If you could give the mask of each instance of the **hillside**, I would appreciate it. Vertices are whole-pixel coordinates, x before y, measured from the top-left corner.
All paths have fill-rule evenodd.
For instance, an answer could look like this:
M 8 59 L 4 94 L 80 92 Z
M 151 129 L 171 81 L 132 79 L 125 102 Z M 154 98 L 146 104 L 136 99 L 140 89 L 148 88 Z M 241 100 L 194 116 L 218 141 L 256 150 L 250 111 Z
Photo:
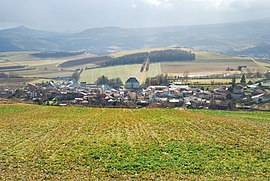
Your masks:
M 145 109 L 141 110 L 131 109 L 101 109 L 70 107 L 48 107 L 20 104 L 1 104 L 0 109 L 0 135 L 1 139 L 0 150 L 0 180 L 140 180 L 258 180 L 267 180 L 270 176 L 269 144 L 270 112 L 230 112 L 208 111 L 185 111 L 165 109 Z
M 234 50 L 240 50 L 263 43 L 269 43 L 270 39 L 270 18 L 221 24 L 216 24 L 189 26 L 162 27 L 160 28 L 128 28 L 108 27 L 87 29 L 81 32 L 69 34 L 48 32 L 21 27 L 0 31 L 0 39 L 7 41 L 8 48 L 2 48 L 0 51 L 16 51 L 20 50 L 29 51 L 50 51 L 54 50 L 61 51 L 71 51 L 86 50 L 93 54 L 101 55 L 121 50 L 127 50 L 136 49 L 144 47 L 146 48 L 171 46 L 190 47 L 203 50 L 222 52 L 226 52 Z
M 250 47 L 243 50 L 238 51 L 234 51 L 228 52 L 228 53 L 237 55 L 253 57 L 267 59 L 269 60 L 270 58 L 270 44 L 266 43 L 260 43 L 260 44 L 253 46 L 255 47 Z
M 0 52 L 24 51 L 42 51 L 59 49 L 58 45 L 54 43 L 47 40 L 46 38 L 59 35 L 58 33 L 49 32 L 45 31 L 37 30 L 32 29 L 21 26 L 22 27 L 18 27 L 10 29 L 0 30 L 0 42 L 1 46 L 0 48 Z

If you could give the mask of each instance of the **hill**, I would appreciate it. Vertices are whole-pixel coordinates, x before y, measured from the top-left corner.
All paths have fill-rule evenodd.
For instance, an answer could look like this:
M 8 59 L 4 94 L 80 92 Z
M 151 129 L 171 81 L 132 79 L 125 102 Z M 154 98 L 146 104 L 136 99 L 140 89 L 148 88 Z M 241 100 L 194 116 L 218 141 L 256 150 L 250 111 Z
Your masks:
M 78 33 L 67 34 L 63 33 L 57 33 L 35 30 L 22 27 L 0 31 L 0 42 L 2 38 L 7 41 L 8 48 L 4 49 L 0 49 L 2 51 L 16 51 L 21 49 L 25 51 L 35 51 L 33 50 L 50 51 L 54 50 L 61 51 L 72 51 L 85 50 L 98 55 L 107 54 L 115 51 L 136 49 L 144 47 L 150 47 L 148 48 L 172 46 L 186 47 L 190 47 L 202 50 L 221 52 L 226 52 L 234 50 L 240 50 L 263 43 L 269 43 L 270 39 L 270 18 L 221 24 L 216 24 L 189 26 L 164 27 L 158 28 L 128 28 L 108 27 L 88 29 Z
M 269 112 L 231 112 L 209 111 L 185 111 L 165 109 L 145 109 L 141 110 L 131 109 L 101 109 L 70 107 L 48 107 L 20 104 L 1 104 L 0 109 L 0 135 L 1 139 L 0 152 L 0 180 L 91 180 L 225 180 L 267 180 L 270 175 L 269 140 L 270 116 Z
M 58 35 L 58 33 L 43 31 L 31 29 L 21 26 L 22 27 L 18 27 L 10 29 L 0 30 L 0 43 L 1 45 L 0 52 L 24 51 L 41 51 L 59 49 L 58 45 L 54 43 L 47 40 L 45 39 L 49 37 Z
M 228 53 L 237 55 L 253 57 L 264 59 L 270 60 L 270 44 L 266 43 L 261 43 L 252 47 L 247 48 L 243 50 L 235 51 L 229 51 Z

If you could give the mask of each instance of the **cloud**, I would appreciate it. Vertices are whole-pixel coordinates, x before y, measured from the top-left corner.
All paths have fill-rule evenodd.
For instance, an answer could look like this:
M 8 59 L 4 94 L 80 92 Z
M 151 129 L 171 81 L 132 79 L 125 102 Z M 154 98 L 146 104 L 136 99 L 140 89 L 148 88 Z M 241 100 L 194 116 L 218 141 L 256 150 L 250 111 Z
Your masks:
M 148 4 L 156 6 L 160 6 L 162 3 L 162 1 L 160 0 L 144 0 L 145 3 Z
M 161 6 L 170 6 L 175 5 L 176 2 L 173 0 L 143 0 L 144 3 L 147 4 L 158 7 Z
M 131 4 L 132 8 L 137 8 L 137 4 L 133 2 Z
M 172 26 L 183 25 L 217 23 L 253 19 L 270 16 L 270 0 L 22 0 L 0 0 L 1 7 L 0 16 L 0 29 L 10 25 L 22 25 L 40 29 L 55 30 L 59 31 L 68 29 L 75 30 L 82 30 L 86 28 L 109 26 L 132 27 Z

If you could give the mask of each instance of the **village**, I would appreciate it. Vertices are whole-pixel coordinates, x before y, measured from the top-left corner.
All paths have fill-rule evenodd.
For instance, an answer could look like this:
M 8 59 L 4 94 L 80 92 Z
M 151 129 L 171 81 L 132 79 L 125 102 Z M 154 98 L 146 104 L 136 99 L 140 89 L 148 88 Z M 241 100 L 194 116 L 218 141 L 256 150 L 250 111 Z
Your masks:
M 236 84 L 228 86 L 221 85 L 212 90 L 210 88 L 209 90 L 197 85 L 187 85 L 180 82 L 173 82 L 168 85 L 156 85 L 142 86 L 136 77 L 131 77 L 126 81 L 124 86 L 120 86 L 117 88 L 113 88 L 107 85 L 88 84 L 85 82 L 81 82 L 76 84 L 72 82 L 62 82 L 62 83 L 51 81 L 34 84 L 28 84 L 25 86 L 15 90 L 9 89 L 2 89 L 0 93 L 0 97 L 8 99 L 17 98 L 33 102 L 34 103 L 42 105 L 59 106 L 74 106 L 97 107 L 120 108 L 168 108 L 191 109 L 233 110 L 245 109 L 248 110 L 254 110 L 254 105 L 270 103 L 270 80 L 268 75 L 263 83 L 250 84 Z

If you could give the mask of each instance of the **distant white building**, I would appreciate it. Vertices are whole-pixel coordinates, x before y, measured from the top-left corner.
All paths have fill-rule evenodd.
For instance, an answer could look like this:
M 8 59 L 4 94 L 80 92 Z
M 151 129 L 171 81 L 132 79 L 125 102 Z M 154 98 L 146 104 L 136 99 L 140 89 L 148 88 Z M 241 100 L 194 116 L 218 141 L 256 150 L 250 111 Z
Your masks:
M 131 77 L 126 81 L 125 86 L 125 88 L 128 89 L 136 89 L 140 88 L 140 83 L 136 77 Z

